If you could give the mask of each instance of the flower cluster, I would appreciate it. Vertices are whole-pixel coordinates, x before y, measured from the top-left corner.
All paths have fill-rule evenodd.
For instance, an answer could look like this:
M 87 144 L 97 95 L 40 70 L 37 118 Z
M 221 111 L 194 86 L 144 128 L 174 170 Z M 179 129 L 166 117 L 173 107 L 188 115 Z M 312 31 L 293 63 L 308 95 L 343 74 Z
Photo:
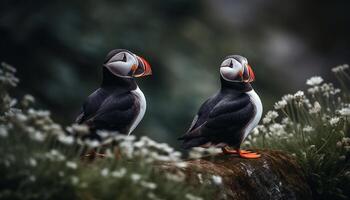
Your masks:
M 350 85 L 350 77 L 348 71 L 349 65 L 342 65 L 332 69 L 339 81 L 341 88 L 337 88 L 331 83 L 324 83 L 323 77 L 315 76 L 310 78 L 305 82 L 309 87 L 306 94 L 302 91 L 291 94 L 284 95 L 281 100 L 274 104 L 274 110 L 268 111 L 263 119 L 261 124 L 254 129 L 244 144 L 248 146 L 257 146 L 278 149 L 289 152 L 296 157 L 303 167 L 307 174 L 309 182 L 314 183 L 313 190 L 318 192 L 314 196 L 324 195 L 332 198 L 332 194 L 329 193 L 330 190 L 337 190 L 339 194 L 345 195 L 346 188 L 343 180 L 346 180 L 346 174 L 350 174 L 349 162 L 350 158 L 350 117 L 350 95 L 348 86 Z M 332 163 L 332 165 L 326 165 L 324 160 L 328 158 L 327 163 Z
M 306 81 L 306 84 L 311 86 L 315 86 L 319 85 L 323 82 L 323 78 L 319 76 L 316 76 L 312 77 Z
M 180 159 L 182 154 L 165 143 L 159 143 L 147 137 L 142 137 L 138 139 L 134 136 L 127 136 L 113 132 L 101 131 L 96 133 L 101 137 L 102 141 L 82 139 L 91 132 L 88 127 L 84 125 L 73 124 L 65 128 L 53 121 L 49 111 L 32 108 L 36 98 L 30 95 L 26 95 L 20 100 L 15 99 L 10 96 L 7 89 L 17 86 L 18 80 L 13 73 L 17 70 L 3 63 L 0 69 L 0 111 L 0 150 L 4 155 L 0 162 L 0 168 L 4 174 L 2 180 L 5 184 L 0 191 L 0 198 L 9 199 L 27 198 L 48 199 L 79 199 L 83 193 L 86 199 L 105 199 L 113 196 L 122 199 L 206 199 L 212 196 L 213 191 L 210 186 L 204 184 L 199 187 L 188 186 L 185 181 L 186 175 L 180 170 L 188 166 Z M 100 152 L 105 155 L 105 159 L 95 159 L 92 164 L 90 159 L 85 159 L 85 155 L 92 151 Z M 162 163 L 166 163 L 175 166 L 174 170 L 158 172 L 154 167 Z M 220 177 L 213 177 L 212 183 L 219 184 L 221 180 Z M 12 185 L 20 185 L 20 188 L 13 188 Z
M 333 68 L 332 67 L 332 72 L 337 73 L 341 73 L 348 69 L 349 69 L 349 65 L 348 64 L 344 64 L 342 65 L 337 66 Z

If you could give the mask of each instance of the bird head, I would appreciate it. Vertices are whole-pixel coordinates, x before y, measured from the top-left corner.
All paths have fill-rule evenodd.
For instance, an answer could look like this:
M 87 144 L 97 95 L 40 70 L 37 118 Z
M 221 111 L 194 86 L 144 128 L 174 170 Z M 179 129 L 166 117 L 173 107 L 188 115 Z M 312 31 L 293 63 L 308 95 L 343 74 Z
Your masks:
M 143 58 L 127 50 L 121 49 L 117 49 L 109 52 L 105 60 L 104 65 L 110 72 L 116 76 L 125 78 L 138 77 L 144 76 L 153 74 L 150 66 L 148 62 Z
M 242 56 L 238 55 L 230 55 L 225 58 L 225 59 L 221 64 L 220 69 L 220 73 L 223 79 L 227 81 L 234 82 L 243 82 L 247 83 L 251 82 L 255 80 L 255 76 L 253 71 L 246 58 Z

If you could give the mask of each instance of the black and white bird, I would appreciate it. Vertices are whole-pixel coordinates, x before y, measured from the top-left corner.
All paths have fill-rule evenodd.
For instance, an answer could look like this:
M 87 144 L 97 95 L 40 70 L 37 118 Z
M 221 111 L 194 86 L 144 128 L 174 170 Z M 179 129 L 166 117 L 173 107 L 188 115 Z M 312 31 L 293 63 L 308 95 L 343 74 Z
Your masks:
M 186 149 L 194 147 L 221 147 L 224 154 L 237 154 L 241 157 L 246 158 L 260 158 L 259 154 L 249 151 L 245 151 L 240 149 L 241 144 L 252 130 L 257 126 L 261 118 L 263 109 L 261 101 L 259 97 L 250 84 L 255 79 L 255 75 L 246 58 L 238 55 L 230 55 L 225 58 L 220 67 L 221 90 L 202 104 L 189 129 L 186 134 L 178 139 L 183 140 L 182 147 Z
M 92 134 L 88 136 L 97 139 L 101 139 L 97 133 L 97 130 L 103 130 L 116 131 L 121 134 L 126 134 L 128 135 L 135 129 L 142 119 L 146 110 L 146 100 L 143 93 L 135 82 L 134 77 L 140 77 L 152 74 L 151 73 L 151 68 L 147 61 L 141 57 L 127 50 L 121 49 L 116 49 L 109 52 L 103 65 L 103 78 L 101 86 L 88 97 L 82 107 L 81 114 L 77 117 L 76 122 L 80 124 L 85 124 L 89 126 Z

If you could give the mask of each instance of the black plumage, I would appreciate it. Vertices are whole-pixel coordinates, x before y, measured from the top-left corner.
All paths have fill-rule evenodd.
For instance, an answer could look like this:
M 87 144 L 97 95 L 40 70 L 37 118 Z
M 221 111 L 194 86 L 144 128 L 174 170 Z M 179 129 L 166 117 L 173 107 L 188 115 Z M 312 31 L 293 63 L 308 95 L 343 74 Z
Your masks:
M 126 78 L 113 75 L 107 68 L 103 67 L 103 79 L 101 87 L 91 94 L 85 101 L 82 107 L 81 112 L 75 121 L 80 124 L 86 124 L 90 127 L 91 133 L 88 137 L 100 139 L 95 130 L 104 130 L 117 131 L 123 134 L 128 134 L 130 128 L 140 111 L 140 103 L 132 91 L 137 88 L 137 84 L 133 78 Z
M 217 144 L 224 143 L 232 147 L 239 148 L 240 145 L 243 139 L 244 129 L 255 114 L 255 108 L 246 92 L 252 90 L 250 83 L 238 82 L 230 82 L 221 78 L 221 84 L 222 86 L 219 92 L 204 102 L 200 108 L 190 128 L 185 135 L 178 139 L 183 140 L 182 147 L 186 149 L 203 145 L 209 142 L 213 145 Z
M 102 86 L 90 95 L 86 100 L 82 108 L 81 114 L 78 117 L 76 121 L 80 124 L 84 123 L 88 125 L 91 130 L 99 130 L 101 129 L 106 130 L 117 131 L 124 134 L 128 133 L 128 131 L 133 121 L 136 117 L 139 111 L 139 103 L 136 99 L 136 97 L 130 92 L 138 87 L 135 82 L 132 78 L 123 78 L 115 76 L 111 79 L 107 77 L 112 76 L 105 68 L 104 70 L 104 77 L 103 81 Z

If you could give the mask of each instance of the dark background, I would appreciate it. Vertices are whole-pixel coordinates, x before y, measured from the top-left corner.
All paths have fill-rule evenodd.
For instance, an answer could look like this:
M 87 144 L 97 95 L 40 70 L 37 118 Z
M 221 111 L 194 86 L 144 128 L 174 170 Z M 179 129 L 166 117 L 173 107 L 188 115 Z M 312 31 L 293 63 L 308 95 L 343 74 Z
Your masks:
M 153 76 L 142 78 L 137 80 L 147 99 L 147 112 L 142 122 L 134 133 L 139 136 L 147 135 L 158 141 L 168 142 L 178 148 L 176 138 L 185 132 L 201 103 L 219 88 L 219 65 L 225 56 L 231 54 L 240 54 L 247 57 L 256 74 L 256 80 L 254 87 L 261 97 L 266 111 L 272 108 L 273 102 L 279 99 L 283 94 L 305 89 L 305 80 L 312 75 L 320 75 L 327 80 L 332 80 L 330 68 L 338 64 L 349 63 L 350 57 L 350 11 L 350 1 L 335 1 L 328 3 L 320 1 L 236 0 L 126 0 L 117 1 L 107 0 L 93 1 L 56 0 L 48 1 L 2 0 L 0 4 L 0 60 L 17 67 L 21 83 L 14 93 L 17 97 L 31 92 L 36 98 L 40 107 L 51 110 L 53 118 L 67 126 L 74 120 L 84 99 L 98 86 L 101 79 L 101 64 L 109 50 L 116 48 L 126 48 L 146 58 L 152 66 Z

